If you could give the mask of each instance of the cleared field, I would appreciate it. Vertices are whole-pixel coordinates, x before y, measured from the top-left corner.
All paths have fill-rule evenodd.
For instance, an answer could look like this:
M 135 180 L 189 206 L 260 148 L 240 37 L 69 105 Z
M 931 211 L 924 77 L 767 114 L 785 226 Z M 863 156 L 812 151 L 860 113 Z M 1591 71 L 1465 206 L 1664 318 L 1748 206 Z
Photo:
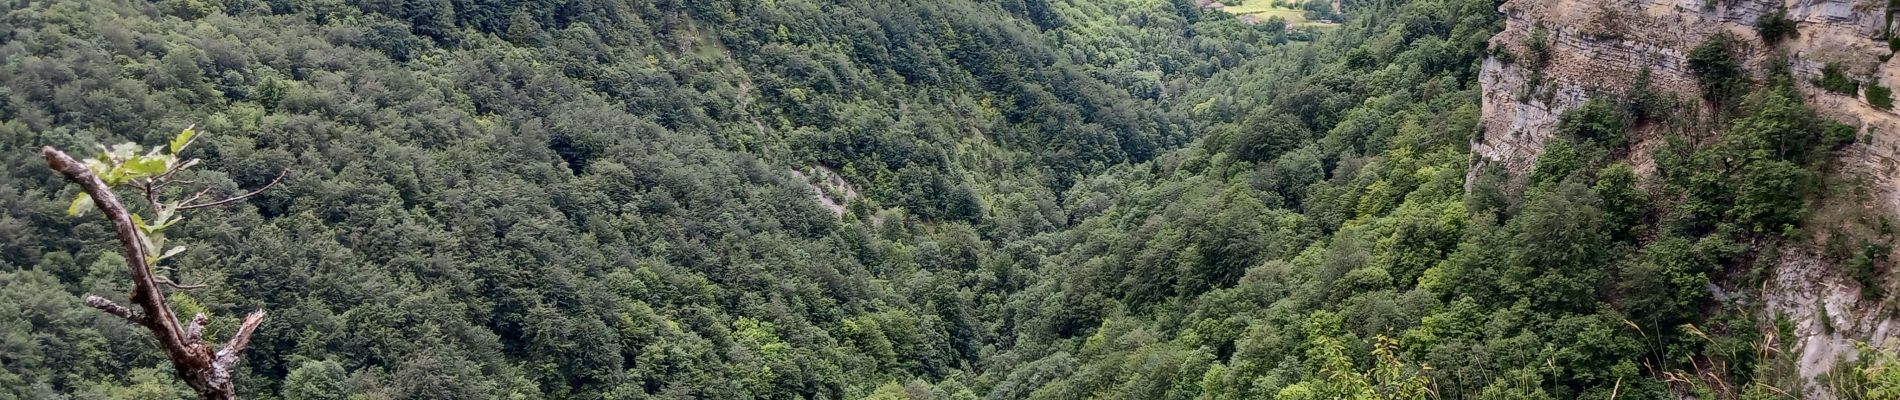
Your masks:
M 1306 19 L 1302 10 L 1294 8 L 1276 7 L 1272 0 L 1248 0 L 1244 4 L 1226 6 L 1223 11 L 1236 15 L 1254 15 L 1262 22 L 1271 17 L 1277 16 L 1283 18 L 1292 26 L 1323 26 L 1334 25 L 1329 23 L 1311 21 Z

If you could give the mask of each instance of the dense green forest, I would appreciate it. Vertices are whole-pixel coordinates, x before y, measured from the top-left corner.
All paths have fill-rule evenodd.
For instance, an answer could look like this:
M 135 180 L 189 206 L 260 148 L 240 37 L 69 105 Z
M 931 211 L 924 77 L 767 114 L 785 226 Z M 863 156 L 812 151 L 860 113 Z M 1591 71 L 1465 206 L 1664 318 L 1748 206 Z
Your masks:
M 1750 80 L 1726 42 L 1711 41 L 1691 57 L 1711 96 L 1727 111 L 1712 124 L 1670 118 L 1690 102 L 1639 87 L 1564 115 L 1558 139 L 1522 180 L 1492 169 L 1467 176 L 1470 140 L 1479 130 L 1478 66 L 1501 23 L 1495 0 L 1347 0 L 1336 28 L 1247 23 L 1187 0 L 72 0 L 0 4 L 0 377 L 0 399 L 189 399 L 146 332 L 79 304 L 87 293 L 122 299 L 129 286 L 107 222 L 65 213 L 76 191 L 38 159 L 40 145 L 82 150 L 123 142 L 158 144 L 194 124 L 203 137 L 184 155 L 204 162 L 183 178 L 235 194 L 291 170 L 282 185 L 233 207 L 199 209 L 167 234 L 190 249 L 164 262 L 171 280 L 210 285 L 168 293 L 182 314 L 210 313 L 209 337 L 227 336 L 249 309 L 271 310 L 240 365 L 238 388 L 256 399 L 1082 399 L 1406 399 L 1665 398 L 1674 393 L 1784 398 L 1787 359 L 1759 350 L 1776 324 L 1704 289 L 1714 283 L 1760 280 L 1761 259 L 1798 234 L 1836 147 L 1854 140 L 1852 129 L 1825 121 L 1801 104 L 1785 71 Z M 1625 159 L 1636 125 L 1669 127 L 1650 191 Z M 838 215 L 813 200 L 811 178 L 793 171 L 834 173 L 860 194 Z M 1880 239 L 1843 245 L 1838 257 L 1876 268 Z M 1852 377 L 1900 389 L 1900 371 Z

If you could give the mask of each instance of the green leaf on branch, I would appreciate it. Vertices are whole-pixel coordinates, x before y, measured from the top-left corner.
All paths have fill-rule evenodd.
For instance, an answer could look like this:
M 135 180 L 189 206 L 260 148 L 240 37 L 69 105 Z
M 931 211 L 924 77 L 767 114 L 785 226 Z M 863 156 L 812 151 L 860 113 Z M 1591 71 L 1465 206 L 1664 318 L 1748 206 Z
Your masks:
M 170 157 L 159 155 L 148 155 L 129 159 L 123 165 L 127 173 L 127 178 L 133 178 L 157 175 L 163 173 L 167 167 L 167 159 Z
M 145 226 L 146 231 L 150 234 L 156 234 L 169 227 L 176 224 L 179 220 L 160 220 L 154 222 L 154 225 Z
M 67 211 L 68 216 L 83 216 L 89 209 L 93 208 L 93 200 L 87 193 L 81 192 L 73 199 Z
M 96 175 L 102 175 L 110 170 L 111 166 L 105 159 L 101 158 L 102 159 L 86 159 L 84 162 L 87 168 Z
M 155 251 L 159 246 L 159 241 L 155 239 L 150 235 L 138 235 L 146 258 L 146 264 L 149 266 L 156 266 L 159 261 L 159 257 L 155 257 Z
M 176 154 L 189 145 L 197 133 L 194 128 L 187 127 L 170 142 L 169 149 L 171 154 Z
M 106 150 L 107 157 L 112 160 L 128 160 L 136 156 L 143 148 L 143 147 L 135 143 L 128 142 L 115 145 Z
M 169 249 L 164 253 L 157 258 L 161 260 L 172 257 L 176 255 L 181 253 L 187 249 L 183 246 L 176 246 Z

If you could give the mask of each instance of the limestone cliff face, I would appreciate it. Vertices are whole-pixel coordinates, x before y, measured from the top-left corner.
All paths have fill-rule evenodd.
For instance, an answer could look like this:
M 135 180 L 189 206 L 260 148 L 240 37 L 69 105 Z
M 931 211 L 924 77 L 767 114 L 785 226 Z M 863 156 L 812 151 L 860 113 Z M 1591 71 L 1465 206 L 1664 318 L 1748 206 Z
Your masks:
M 1896 174 L 1895 160 L 1900 158 L 1900 114 L 1874 108 L 1862 97 L 1829 93 L 1807 84 L 1829 63 L 1841 65 L 1856 79 L 1892 87 L 1900 82 L 1900 60 L 1881 61 L 1890 55 L 1883 33 L 1888 22 L 1886 0 L 1509 0 L 1499 9 L 1507 18 L 1506 28 L 1490 41 L 1494 52 L 1511 52 L 1511 58 L 1489 57 L 1482 66 L 1484 132 L 1472 143 L 1480 165 L 1501 165 L 1514 172 L 1528 171 L 1552 132 L 1559 114 L 1598 95 L 1618 93 L 1631 85 L 1643 70 L 1650 70 L 1654 87 L 1676 93 L 1683 99 L 1697 99 L 1697 81 L 1687 68 L 1687 53 L 1712 35 L 1724 31 L 1747 44 L 1745 66 L 1752 71 L 1763 71 L 1779 51 L 1785 54 L 1809 102 L 1834 119 L 1860 127 L 1864 136 L 1873 139 L 1860 144 L 1873 173 L 1887 179 Z M 1771 47 L 1761 41 L 1754 27 L 1758 19 L 1781 7 L 1798 26 L 1798 35 Z M 1528 47 L 1534 37 L 1543 38 L 1550 61 L 1538 72 L 1527 65 L 1534 52 Z M 1900 198 L 1890 198 L 1898 210 Z
M 1475 157 L 1472 173 L 1488 166 L 1501 166 L 1520 176 L 1531 169 L 1554 130 L 1559 114 L 1596 96 L 1615 95 L 1632 86 L 1642 71 L 1649 70 L 1653 86 L 1687 99 L 1700 99 L 1698 82 L 1687 66 L 1687 54 L 1710 36 L 1724 31 L 1747 44 L 1745 68 L 1759 75 L 1783 53 L 1808 103 L 1830 118 L 1861 128 L 1861 140 L 1844 152 L 1841 173 L 1869 178 L 1882 204 L 1867 206 L 1892 215 L 1900 210 L 1900 114 L 1870 106 L 1864 94 L 1844 95 L 1824 91 L 1810 84 L 1829 63 L 1844 67 L 1852 78 L 1893 88 L 1900 85 L 1900 59 L 1893 59 L 1885 39 L 1889 12 L 1886 0 L 1509 0 L 1499 8 L 1508 24 L 1490 43 L 1495 55 L 1482 64 L 1483 131 L 1472 144 Z M 1861 299 L 1859 284 L 1805 246 L 1794 245 L 1780 253 L 1775 274 L 1758 293 L 1740 294 L 1767 316 L 1778 315 L 1796 321 L 1798 337 L 1774 339 L 1793 342 L 1799 351 L 1800 373 L 1808 379 L 1830 370 L 1838 359 L 1854 357 L 1854 342 L 1891 343 L 1900 324 L 1885 304 Z M 1755 29 L 1756 22 L 1779 7 L 1797 24 L 1798 35 L 1772 46 L 1763 43 Z M 1645 149 L 1656 144 L 1656 136 L 1639 126 L 1630 159 L 1641 170 L 1652 170 Z M 1549 58 L 1542 70 L 1532 70 L 1532 43 L 1543 43 Z M 1817 397 L 1829 397 L 1823 389 L 1810 385 Z M 1694 111 L 1706 115 L 1706 104 Z M 1753 288 L 1732 288 L 1751 293 Z

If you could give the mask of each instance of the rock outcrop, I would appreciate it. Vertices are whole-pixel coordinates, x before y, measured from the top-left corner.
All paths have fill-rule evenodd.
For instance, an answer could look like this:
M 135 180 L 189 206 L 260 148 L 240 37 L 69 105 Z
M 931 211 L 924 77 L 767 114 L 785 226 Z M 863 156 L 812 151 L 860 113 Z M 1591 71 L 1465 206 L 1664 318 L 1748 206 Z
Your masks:
M 1701 98 L 1698 81 L 1687 65 L 1690 52 L 1713 35 L 1725 32 L 1745 44 L 1743 66 L 1759 77 L 1775 63 L 1786 62 L 1807 102 L 1827 117 L 1860 128 L 1860 140 L 1845 151 L 1838 173 L 1868 177 L 1881 204 L 1870 206 L 1893 216 L 1900 211 L 1900 113 L 1871 106 L 1863 92 L 1851 95 L 1828 92 L 1812 85 L 1826 65 L 1836 65 L 1861 82 L 1893 87 L 1900 84 L 1900 60 L 1895 60 L 1886 40 L 1890 22 L 1887 0 L 1511 0 L 1499 7 L 1508 24 L 1490 43 L 1494 55 L 1482 64 L 1483 132 L 1473 140 L 1473 177 L 1482 168 L 1499 166 L 1519 177 L 1530 171 L 1554 132 L 1560 114 L 1595 97 L 1621 95 L 1647 70 L 1653 88 L 1692 100 Z M 1794 342 L 1802 378 L 1812 378 L 1829 370 L 1841 359 L 1855 356 L 1855 342 L 1892 343 L 1896 321 L 1882 305 L 1861 298 L 1859 284 L 1805 246 L 1794 245 L 1778 256 L 1775 275 L 1762 287 L 1759 299 L 1750 301 L 1766 316 L 1791 319 L 1797 326 Z M 1779 9 L 1796 24 L 1797 34 L 1772 45 L 1762 42 L 1755 23 Z M 1642 151 L 1658 140 L 1639 126 L 1629 158 L 1641 170 L 1653 170 Z M 1811 395 L 1828 396 L 1824 389 L 1810 383 Z M 1692 106 L 1699 116 L 1709 114 L 1710 105 Z
M 1690 51 L 1714 34 L 1726 32 L 1746 45 L 1744 66 L 1751 71 L 1765 71 L 1783 53 L 1809 102 L 1831 118 L 1861 128 L 1860 171 L 1892 183 L 1900 171 L 1900 114 L 1875 108 L 1861 95 L 1842 95 L 1821 90 L 1810 83 L 1828 63 L 1842 66 L 1854 79 L 1890 87 L 1900 83 L 1900 61 L 1892 60 L 1886 41 L 1887 0 L 1509 0 L 1499 8 L 1507 20 L 1506 28 L 1490 41 L 1494 54 L 1509 52 L 1510 56 L 1486 58 L 1482 67 L 1484 131 L 1473 143 L 1477 166 L 1498 165 L 1520 174 L 1529 170 L 1556 126 L 1559 114 L 1597 96 L 1618 94 L 1632 85 L 1645 69 L 1650 72 L 1652 86 L 1685 99 L 1700 99 L 1697 80 L 1687 67 Z M 1763 42 L 1755 30 L 1756 22 L 1778 8 L 1797 24 L 1798 34 L 1771 46 Z M 1538 56 L 1533 43 L 1541 44 L 1549 60 L 1535 69 L 1530 61 Z M 1888 198 L 1894 209 L 1900 210 L 1900 198 Z
M 794 170 L 790 171 L 790 175 L 800 182 L 804 183 L 811 192 L 814 200 L 821 206 L 830 211 L 836 216 L 841 217 L 847 212 L 849 203 L 861 197 L 860 193 L 846 181 L 842 176 L 832 169 L 821 166 L 814 166 L 808 169 L 817 178 L 814 179 L 804 171 Z

